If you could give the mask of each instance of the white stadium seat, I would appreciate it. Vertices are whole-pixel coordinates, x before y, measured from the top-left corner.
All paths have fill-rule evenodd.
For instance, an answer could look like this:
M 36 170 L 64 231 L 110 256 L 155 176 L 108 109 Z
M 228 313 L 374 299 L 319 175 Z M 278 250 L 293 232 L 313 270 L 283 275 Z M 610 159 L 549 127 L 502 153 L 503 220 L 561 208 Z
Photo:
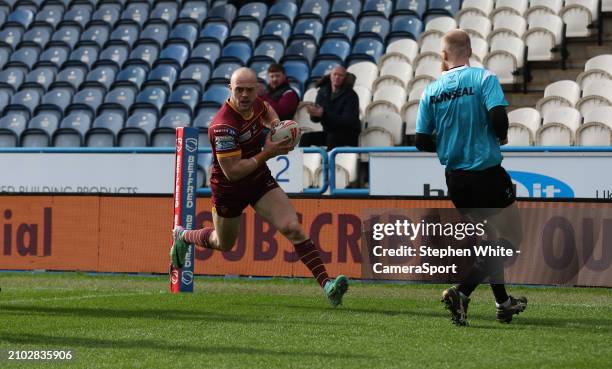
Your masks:
M 531 0 L 530 3 L 529 8 L 525 11 L 524 16 L 529 22 L 532 16 L 535 16 L 545 14 L 558 15 L 563 7 L 564 0 Z
M 321 184 L 316 182 L 316 175 L 317 171 L 321 169 L 322 163 L 322 158 L 320 154 L 316 153 L 303 153 L 303 176 L 304 188 L 308 188 L 314 186 L 320 185 Z
M 315 102 L 318 89 L 319 88 L 312 88 L 308 89 L 304 94 L 302 101 L 307 102 Z
M 418 53 L 419 49 L 419 44 L 414 40 L 407 38 L 405 39 L 396 40 L 392 42 L 387 46 L 386 53 L 391 53 L 396 52 L 406 56 L 408 60 L 412 63 L 416 57 Z
M 360 146 L 387 146 L 401 145 L 404 133 L 402 132 L 403 124 L 401 116 L 397 113 L 389 109 L 383 112 L 379 110 L 377 114 L 368 114 L 367 128 L 360 134 Z
M 525 46 L 523 42 L 520 38 L 512 36 L 504 37 L 499 36 L 491 45 L 490 51 L 483 60 L 484 67 L 495 73 L 502 84 L 512 84 L 517 82 L 514 72 L 523 67 L 524 61 L 524 54 Z
M 425 34 L 428 31 L 439 31 L 444 34 L 458 27 L 457 22 L 454 18 L 446 16 L 442 16 L 433 19 L 426 23 L 425 28 Z
M 413 101 L 419 101 L 424 90 L 429 84 L 435 80 L 433 77 L 426 75 L 422 75 L 417 77 L 410 81 L 407 89 L 408 97 L 408 102 Z
M 605 106 L 607 107 L 600 107 L 587 112 L 584 116 L 584 122 L 578 129 L 576 133 L 576 145 L 585 146 L 608 146 L 612 145 L 612 107 Z
M 582 92 L 582 97 L 576 104 L 576 108 L 584 115 L 589 111 L 601 106 L 612 106 L 612 80 L 600 80 L 589 83 Z
M 354 153 L 342 153 L 336 155 L 335 160 L 336 188 L 346 188 L 350 184 L 356 182 L 358 178 L 359 158 L 358 154 Z
M 398 53 L 386 53 L 381 59 L 380 63 L 380 77 L 388 75 L 394 76 L 398 78 L 403 81 L 405 87 L 412 78 L 413 74 L 413 68 L 409 59 L 403 55 Z
M 562 80 L 550 84 L 545 88 L 544 97 L 537 102 L 536 109 L 543 115 L 549 110 L 563 106 L 570 107 L 574 107 L 580 98 L 580 93 L 581 93 L 579 85 L 575 82 L 570 80 Z
M 353 89 L 356 93 L 359 99 L 360 115 L 360 119 L 364 118 L 362 116 L 365 111 L 367 107 L 370 103 L 372 99 L 372 93 L 370 89 L 363 86 L 358 85 L 353 87 Z
M 367 88 L 372 89 L 372 85 L 378 76 L 378 69 L 377 65 L 372 62 L 367 61 L 363 61 L 350 65 L 346 70 L 356 76 L 355 86 L 363 86 Z
M 488 17 L 480 15 L 475 15 L 467 14 L 462 17 L 459 23 L 459 27 L 465 31 L 472 36 L 476 36 L 481 38 L 486 39 L 492 29 L 492 25 L 491 21 Z
M 515 36 L 521 38 L 524 34 L 527 28 L 527 23 L 524 17 L 514 14 L 510 14 L 502 17 L 497 17 L 493 23 L 493 31 L 489 34 L 488 38 L 488 42 L 492 43 L 495 38 L 502 34 Z
M 377 79 L 373 86 L 374 90 L 372 99 L 374 103 L 380 101 L 385 101 L 389 102 L 396 107 L 396 111 L 398 113 L 406 100 L 406 92 L 404 82 L 398 78 L 393 76 L 384 76 Z
M 420 101 L 416 100 L 408 102 L 402 107 L 401 114 L 404 122 L 406 123 L 405 132 L 406 135 L 412 135 L 416 134 L 416 121 L 418 113 L 418 109 Z
M 461 7 L 461 11 L 456 15 L 457 19 L 461 20 L 462 16 L 466 14 L 479 14 L 483 16 L 488 17 L 492 11 L 494 7 L 494 0 L 464 0 Z
M 302 133 L 309 132 L 313 132 L 322 131 L 322 127 L 320 123 L 316 123 L 312 121 L 306 107 L 310 103 L 301 102 L 298 106 L 297 110 L 294 116 L 294 119 L 298 124 Z
M 441 41 L 444 35 L 441 31 L 432 30 L 422 34 L 419 38 L 419 47 L 420 53 L 430 52 L 437 53 L 441 53 Z
M 566 0 L 564 5 L 559 14 L 567 25 L 566 33 L 567 37 L 588 37 L 591 33 L 588 27 L 591 23 L 597 20 L 597 14 L 598 0 Z
M 509 112 L 508 115 L 509 124 L 508 135 L 508 146 L 530 146 L 535 144 L 535 135 L 541 124 L 541 115 L 536 109 L 530 108 L 520 108 Z
M 529 0 L 497 0 L 495 4 L 495 9 L 489 14 L 489 18 L 495 23 L 498 17 L 504 17 L 508 15 L 514 15 L 523 16 L 529 5 Z
M 570 107 L 561 107 L 557 109 L 549 111 L 543 118 L 543 124 L 536 133 L 536 144 L 542 146 L 570 146 L 574 144 L 576 131 L 580 126 L 582 119 L 582 117 L 579 111 Z
M 589 59 L 585 64 L 584 71 L 577 78 L 577 82 L 583 90 L 589 83 L 596 80 L 607 79 L 612 80 L 612 54 L 603 54 Z
M 415 77 L 426 75 L 434 78 L 438 78 L 441 74 L 441 68 L 442 58 L 440 53 L 427 52 L 425 53 L 421 53 L 417 58 L 414 63 L 415 67 Z
M 532 61 L 549 60 L 553 60 L 553 54 L 552 49 L 558 44 L 562 42 L 563 22 L 559 16 L 551 14 L 537 14 L 528 19 L 528 29 L 523 36 L 523 40 L 528 48 L 528 60 Z
M 483 61 L 485 57 L 488 52 L 489 46 L 488 42 L 486 40 L 479 37 L 471 36 L 470 39 L 472 50 L 472 57 L 479 61 Z

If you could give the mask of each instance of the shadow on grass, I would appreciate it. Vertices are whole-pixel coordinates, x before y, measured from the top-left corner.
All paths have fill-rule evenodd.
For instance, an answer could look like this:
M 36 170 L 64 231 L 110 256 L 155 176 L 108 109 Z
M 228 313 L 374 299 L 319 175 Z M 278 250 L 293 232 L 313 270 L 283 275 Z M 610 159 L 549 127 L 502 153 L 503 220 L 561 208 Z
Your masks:
M 193 354 L 252 355 L 284 356 L 291 357 L 316 357 L 334 359 L 373 359 L 377 357 L 360 354 L 351 354 L 344 352 L 333 353 L 311 352 L 298 350 L 274 349 L 266 349 L 241 346 L 226 346 L 216 347 L 212 345 L 205 345 L 199 346 L 191 344 L 183 344 L 177 345 L 170 341 L 140 340 L 112 339 L 81 337 L 71 337 L 36 334 L 9 334 L 2 335 L 2 341 L 17 345 L 44 345 L 58 347 L 98 349 L 147 349 L 151 350 Z M 78 360 L 78 349 L 75 356 Z

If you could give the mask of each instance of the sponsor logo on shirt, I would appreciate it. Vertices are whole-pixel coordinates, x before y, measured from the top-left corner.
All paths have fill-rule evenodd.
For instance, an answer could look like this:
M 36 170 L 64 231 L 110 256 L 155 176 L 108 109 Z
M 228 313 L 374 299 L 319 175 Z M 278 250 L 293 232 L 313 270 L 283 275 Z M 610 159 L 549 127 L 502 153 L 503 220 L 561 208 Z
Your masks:
M 216 150 L 221 151 L 233 150 L 237 148 L 237 145 L 233 136 L 216 136 L 215 139 L 215 146 Z

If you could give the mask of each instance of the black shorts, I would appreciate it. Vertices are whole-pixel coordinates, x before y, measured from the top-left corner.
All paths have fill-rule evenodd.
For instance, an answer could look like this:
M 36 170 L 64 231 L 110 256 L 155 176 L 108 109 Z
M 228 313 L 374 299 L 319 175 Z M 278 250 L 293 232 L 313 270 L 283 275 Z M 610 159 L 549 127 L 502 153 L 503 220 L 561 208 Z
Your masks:
M 465 213 L 470 209 L 476 208 L 481 209 L 505 208 L 514 203 L 516 198 L 515 189 L 509 175 L 501 165 L 497 165 L 480 171 L 468 170 L 458 170 L 446 171 L 446 181 L 450 198 L 456 208 Z

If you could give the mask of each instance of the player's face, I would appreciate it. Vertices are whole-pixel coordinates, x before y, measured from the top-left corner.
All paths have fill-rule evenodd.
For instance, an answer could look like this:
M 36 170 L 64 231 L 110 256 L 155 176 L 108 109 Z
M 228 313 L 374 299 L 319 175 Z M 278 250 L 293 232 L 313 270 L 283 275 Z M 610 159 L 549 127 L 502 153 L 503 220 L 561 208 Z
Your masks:
M 281 85 L 285 80 L 285 75 L 281 72 L 270 72 L 272 73 L 268 73 L 268 80 L 270 87 L 274 89 Z
M 234 84 L 230 85 L 232 102 L 240 111 L 246 112 L 250 111 L 251 107 L 257 96 L 257 82 L 249 81 L 243 81 L 237 80 Z

